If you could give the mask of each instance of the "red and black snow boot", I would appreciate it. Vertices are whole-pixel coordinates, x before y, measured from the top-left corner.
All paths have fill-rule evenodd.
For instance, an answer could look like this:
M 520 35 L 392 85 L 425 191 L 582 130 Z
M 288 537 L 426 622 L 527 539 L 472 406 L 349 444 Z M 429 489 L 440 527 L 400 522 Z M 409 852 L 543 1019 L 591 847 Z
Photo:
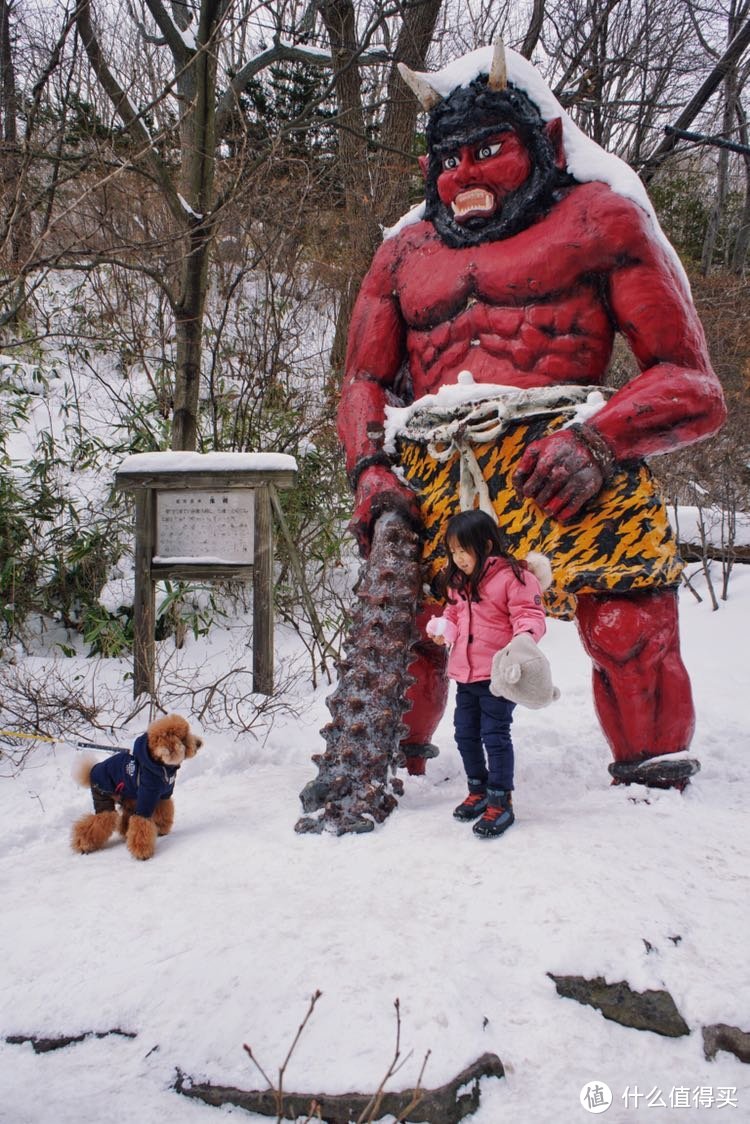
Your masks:
M 512 795 L 510 791 L 487 789 L 487 807 L 482 816 L 474 825 L 473 832 L 478 836 L 485 838 L 491 838 L 499 836 L 505 832 L 515 820 L 512 805 Z
M 466 798 L 453 810 L 453 817 L 461 821 L 471 821 L 482 815 L 487 807 L 487 798 L 486 783 L 468 779 L 469 792 Z

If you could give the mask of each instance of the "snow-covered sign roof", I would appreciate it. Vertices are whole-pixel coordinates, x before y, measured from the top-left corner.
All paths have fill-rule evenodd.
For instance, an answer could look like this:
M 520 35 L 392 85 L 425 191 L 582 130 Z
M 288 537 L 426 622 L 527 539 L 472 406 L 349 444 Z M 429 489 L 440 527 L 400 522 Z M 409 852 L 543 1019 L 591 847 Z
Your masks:
M 243 452 L 221 452 L 203 453 L 183 451 L 166 451 L 134 454 L 124 458 L 117 471 L 118 475 L 177 473 L 235 472 L 242 473 L 297 472 L 297 463 L 292 455 L 277 453 Z

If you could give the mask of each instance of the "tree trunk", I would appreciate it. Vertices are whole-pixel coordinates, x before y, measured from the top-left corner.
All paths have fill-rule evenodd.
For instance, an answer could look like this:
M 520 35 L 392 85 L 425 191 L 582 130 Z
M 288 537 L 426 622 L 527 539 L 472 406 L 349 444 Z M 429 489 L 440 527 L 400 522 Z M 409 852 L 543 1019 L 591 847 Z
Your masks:
M 202 332 L 205 302 L 205 291 L 202 295 L 198 276 L 190 287 L 190 299 L 176 310 L 175 325 L 176 354 L 172 436 L 172 449 L 176 451 L 184 450 L 195 451 L 197 440 L 202 348 Z M 192 255 L 186 267 L 197 275 L 202 269 L 196 257 Z M 204 249 L 196 253 L 207 265 L 208 251 Z
M 534 0 L 528 26 L 524 40 L 520 50 L 521 55 L 525 58 L 531 60 L 533 52 L 536 46 L 540 36 L 544 21 L 545 13 L 545 0 Z
M 743 155 L 745 178 L 745 192 L 743 209 L 736 238 L 732 250 L 730 269 L 741 277 L 745 273 L 750 242 L 750 156 Z M 750 141 L 746 119 L 738 98 L 737 111 L 741 144 L 748 146 Z
M 339 169 L 344 188 L 349 258 L 346 283 L 341 295 L 331 359 L 332 368 L 339 369 L 343 364 L 348 323 L 360 281 L 364 275 L 378 238 L 378 230 L 369 177 L 367 133 L 361 88 L 361 78 L 357 62 L 356 20 L 352 0 L 327 0 L 319 6 L 330 42 L 334 68 L 334 79 L 338 108 L 338 141 Z
M 702 276 L 707 276 L 711 269 L 716 249 L 718 237 L 725 211 L 729 187 L 729 151 L 720 147 L 718 157 L 716 195 L 714 205 L 711 212 L 702 250 L 701 269 Z M 727 70 L 723 85 L 724 102 L 722 116 L 721 136 L 730 138 L 734 120 L 737 91 L 737 68 L 736 64 Z M 737 29 L 730 13 L 728 32 L 728 38 L 730 42 L 735 36 Z
M 733 246 L 730 267 L 732 271 L 740 276 L 744 275 L 747 265 L 748 251 L 750 247 L 750 159 L 745 158 L 744 164 L 745 168 L 745 192 L 743 209 L 736 238 Z
M 381 148 L 375 175 L 375 205 L 380 222 L 387 226 L 392 225 L 408 209 L 410 202 L 410 180 L 415 171 L 415 162 L 412 152 L 418 115 L 420 108 L 418 101 L 406 85 L 394 64 L 389 77 L 384 117 L 380 137 Z M 406 8 L 394 55 L 394 63 L 403 61 L 410 69 L 423 70 L 442 0 L 424 0 Z
M 185 114 L 183 125 L 182 182 L 185 198 L 193 212 L 188 218 L 192 228 L 189 237 L 189 249 L 182 263 L 181 295 L 176 311 L 176 360 L 172 450 L 194 450 L 197 442 L 203 330 L 213 232 L 212 210 L 214 202 L 216 87 L 216 54 L 211 45 L 220 12 L 220 3 L 210 0 L 201 5 L 198 38 L 199 49 L 193 57 L 188 84 L 192 97 L 192 111 Z
M 715 200 L 711 210 L 703 243 L 701 261 L 701 274 L 705 277 L 710 272 L 714 257 L 721 223 L 724 216 L 728 191 L 729 152 L 725 149 L 719 149 Z M 726 103 L 723 116 L 722 135 L 727 136 L 727 119 L 731 123 L 731 107 Z
M 15 73 L 11 27 L 11 0 L 0 0 L 0 114 L 2 118 L 0 173 L 0 180 L 7 215 L 4 225 L 7 231 L 9 253 L 7 258 L 11 271 L 17 278 L 17 289 L 12 304 L 15 311 L 8 323 L 14 330 L 17 324 L 17 311 L 24 301 L 25 283 L 21 267 L 31 235 L 30 217 L 23 205 L 23 192 L 19 180 L 20 165 L 17 129 L 18 99 Z

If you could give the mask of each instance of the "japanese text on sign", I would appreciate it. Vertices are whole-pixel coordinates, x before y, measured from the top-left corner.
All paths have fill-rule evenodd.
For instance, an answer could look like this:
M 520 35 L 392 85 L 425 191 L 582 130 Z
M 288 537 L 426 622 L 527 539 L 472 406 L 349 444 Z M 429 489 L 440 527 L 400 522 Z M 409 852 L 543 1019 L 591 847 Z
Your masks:
M 252 564 L 254 556 L 254 492 L 250 489 L 224 491 L 212 490 L 166 491 L 157 493 L 156 546 L 156 557 L 160 559 L 203 560 L 208 558 L 222 562 Z

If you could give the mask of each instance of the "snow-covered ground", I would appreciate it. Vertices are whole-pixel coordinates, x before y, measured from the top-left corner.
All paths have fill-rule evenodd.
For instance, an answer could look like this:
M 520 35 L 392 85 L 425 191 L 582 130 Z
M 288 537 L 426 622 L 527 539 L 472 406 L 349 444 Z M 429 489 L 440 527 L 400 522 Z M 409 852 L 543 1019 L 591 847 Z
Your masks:
M 268 1073 L 276 1074 L 316 988 L 323 994 L 286 1071 L 285 1088 L 333 1093 L 376 1088 L 392 1056 L 395 1033 L 394 999 L 400 999 L 403 1051 L 413 1053 L 390 1086 L 412 1085 L 429 1050 L 423 1084 L 440 1086 L 487 1050 L 500 1055 L 507 1078 L 484 1080 L 476 1124 L 561 1124 L 589 1119 L 579 1100 L 582 1087 L 605 1082 L 614 1096 L 606 1121 L 750 1120 L 750 1069 L 725 1052 L 705 1061 L 700 1028 L 719 1021 L 750 1030 L 747 772 L 747 643 L 750 601 L 750 568 L 738 568 L 720 612 L 682 596 L 683 650 L 693 681 L 699 719 L 693 747 L 704 768 L 686 794 L 610 787 L 605 746 L 592 711 L 588 668 L 573 626 L 552 620 L 544 645 L 563 698 L 547 711 L 516 711 L 517 824 L 500 840 L 482 841 L 450 816 L 464 789 L 448 713 L 437 735 L 442 753 L 423 778 L 408 778 L 400 807 L 371 836 L 297 836 L 298 792 L 315 771 L 309 754 L 320 750 L 327 688 L 299 687 L 299 717 L 278 717 L 264 742 L 205 729 L 206 747 L 183 768 L 176 788 L 176 826 L 147 864 L 133 861 L 120 841 L 89 857 L 69 850 L 69 825 L 88 808 L 88 794 L 69 779 L 76 748 L 63 742 L 36 749 L 20 773 L 0 778 L 0 964 L 0 1120 L 13 1124 L 85 1124 L 132 1119 L 142 1124 L 211 1124 L 224 1118 L 261 1120 L 238 1109 L 215 1109 L 179 1096 L 172 1088 L 177 1067 L 195 1079 L 259 1089 L 264 1085 L 242 1048 L 248 1042 Z M 628 981 L 635 990 L 668 988 L 692 1033 L 676 1040 L 621 1026 L 557 993 L 548 972 Z M 56 1036 L 117 1029 L 134 1036 L 93 1037 L 46 1055 L 5 1041 L 7 1035 Z M 279 651 L 292 652 L 293 639 L 277 630 Z M 120 745 L 142 730 L 136 719 Z

